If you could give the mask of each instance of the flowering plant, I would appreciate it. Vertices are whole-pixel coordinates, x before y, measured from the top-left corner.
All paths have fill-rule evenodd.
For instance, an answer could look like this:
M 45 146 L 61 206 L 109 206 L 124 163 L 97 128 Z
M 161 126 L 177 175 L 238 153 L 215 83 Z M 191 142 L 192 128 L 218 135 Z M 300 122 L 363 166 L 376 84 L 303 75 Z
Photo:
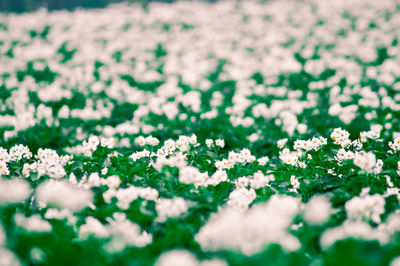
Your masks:
M 0 14 L 0 265 L 186 265 L 308 265 L 313 264 L 400 265 L 400 178 L 400 78 L 398 49 L 399 5 L 395 0 L 376 1 L 344 0 L 325 2 L 308 0 L 302 1 L 233 2 L 223 1 L 217 3 L 181 2 L 168 5 L 152 3 L 147 11 L 135 5 L 114 5 L 105 9 L 47 12 L 42 10 L 31 14 Z

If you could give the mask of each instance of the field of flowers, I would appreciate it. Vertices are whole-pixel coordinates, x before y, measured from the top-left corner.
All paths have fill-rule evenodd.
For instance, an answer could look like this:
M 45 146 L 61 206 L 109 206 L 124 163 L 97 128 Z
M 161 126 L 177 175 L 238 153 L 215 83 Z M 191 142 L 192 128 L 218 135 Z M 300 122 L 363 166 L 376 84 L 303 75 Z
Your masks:
M 21 15 L 0 14 L 0 265 L 144 265 L 171 266 L 276 265 L 400 265 L 400 2 L 393 0 L 283 1 L 265 3 L 225 1 L 214 4 L 187 2 L 168 4 L 152 3 L 145 9 L 138 6 L 116 5 L 104 9 L 48 12 L 42 10 Z

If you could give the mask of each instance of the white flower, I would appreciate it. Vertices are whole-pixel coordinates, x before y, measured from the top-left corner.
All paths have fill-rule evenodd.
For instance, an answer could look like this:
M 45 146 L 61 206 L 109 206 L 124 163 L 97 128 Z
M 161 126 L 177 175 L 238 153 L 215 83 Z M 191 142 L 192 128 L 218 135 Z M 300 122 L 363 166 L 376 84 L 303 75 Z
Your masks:
M 300 182 L 298 181 L 298 177 L 297 179 L 294 175 L 292 175 L 290 180 L 292 187 L 290 190 L 290 191 L 298 193 L 297 192 L 297 190 L 300 186 Z
M 247 188 L 250 183 L 250 179 L 246 177 L 239 177 L 239 178 L 235 180 L 235 187 L 237 188 L 241 187 L 239 188 Z
M 303 162 L 299 162 L 298 165 L 299 167 L 304 169 L 305 168 L 308 166 Z
M 378 230 L 373 228 L 368 224 L 364 222 L 360 221 L 356 221 L 346 220 L 343 224 L 339 226 L 334 228 L 330 228 L 323 232 L 322 236 L 320 238 L 320 243 L 322 248 L 326 249 L 332 245 L 336 242 L 348 238 L 353 238 L 365 240 L 378 240 L 382 244 L 387 243 L 388 239 L 388 235 L 383 231 Z
M 255 193 L 254 189 L 247 189 L 244 187 L 242 187 L 241 186 L 231 192 L 229 196 L 229 201 L 228 199 L 227 205 L 231 206 L 239 210 L 246 210 L 256 197 L 256 193 Z
M 173 139 L 168 139 L 168 140 L 164 142 L 164 149 L 167 151 L 171 152 L 175 151 L 176 147 L 176 145 L 175 141 L 171 140 Z
M 294 217 L 298 211 L 298 201 L 294 198 L 289 196 L 273 195 L 267 203 L 262 203 L 254 205 L 246 211 L 239 211 L 234 208 L 222 208 L 219 212 L 212 215 L 204 226 L 200 230 L 195 237 L 196 240 L 204 250 L 238 250 L 247 255 L 251 255 L 258 252 L 269 243 L 278 243 L 286 250 L 296 250 L 300 247 L 300 243 L 294 236 L 290 235 L 287 231 Z
M 117 206 L 122 209 L 128 209 L 132 201 L 137 200 L 135 199 L 142 198 L 148 200 L 156 201 L 159 195 L 157 190 L 150 187 L 141 187 L 129 186 L 126 188 L 121 188 L 115 191 L 115 187 L 110 184 L 106 184 L 110 187 L 103 195 L 105 202 L 110 203 L 112 198 L 116 197 L 118 201 Z
M 399 256 L 395 257 L 395 258 L 391 260 L 390 265 L 391 266 L 400 266 L 400 256 Z
M 104 175 L 106 175 L 108 171 L 108 169 L 109 168 L 105 167 L 101 170 L 101 174 Z
M 213 146 L 214 142 L 212 139 L 206 139 L 205 144 L 206 142 L 206 145 L 210 148 Z
M 112 236 L 114 241 L 119 242 L 119 245 L 114 245 L 114 243 L 112 242 L 108 244 L 110 245 L 105 247 L 108 252 L 116 252 L 121 251 L 115 246 L 119 246 L 123 249 L 126 246 L 131 246 L 144 247 L 152 242 L 152 236 L 145 231 L 142 232 L 139 226 L 127 219 L 125 213 L 113 213 L 113 219 L 108 218 L 107 220 L 109 223 L 108 229 Z
M 297 166 L 298 160 L 302 153 L 301 151 L 292 152 L 291 153 L 289 149 L 286 148 L 279 152 L 279 158 L 282 162 L 282 163 L 291 165 L 296 166 Z
M 29 159 L 32 158 L 32 153 L 30 152 L 28 147 L 21 144 L 20 145 L 16 145 L 11 148 L 10 151 L 10 160 L 13 161 L 19 161 L 23 158 Z
M 121 181 L 119 177 L 115 175 L 111 175 L 113 176 L 106 177 L 108 178 L 104 180 L 103 178 L 102 183 L 102 184 L 108 186 L 110 188 L 114 188 L 114 189 L 118 188 L 121 183 Z
M 103 138 L 103 136 L 100 140 L 100 144 L 102 147 L 106 147 L 110 149 L 114 147 L 116 143 L 116 139 L 112 138 L 113 137 L 107 138 Z
M 18 258 L 12 251 L 7 249 L 3 247 L 0 247 L 0 265 L 5 266 L 18 266 L 23 265 Z
M 210 178 L 206 180 L 206 185 L 217 185 L 222 182 L 227 181 L 228 178 L 227 173 L 225 170 L 217 170 Z
M 310 199 L 310 201 L 306 204 L 304 214 L 304 219 L 310 224 L 314 225 L 318 225 L 323 223 L 328 220 L 332 212 L 331 204 L 327 198 L 323 196 L 315 196 Z
M 200 173 L 200 171 L 196 168 L 192 166 L 186 166 L 188 167 L 181 168 L 179 172 L 179 181 L 184 184 L 189 184 L 193 183 L 195 186 L 204 185 L 204 183 L 208 178 L 208 177 L 207 173 Z
M 135 143 L 136 143 L 141 146 L 144 146 L 146 143 L 146 139 L 142 136 L 140 136 L 135 139 Z
M 173 250 L 162 254 L 157 260 L 155 265 L 158 266 L 200 266 L 199 263 L 194 255 L 192 255 L 189 251 L 181 250 Z
M 269 162 L 269 157 L 267 156 L 263 157 L 262 157 L 258 159 L 257 158 L 258 163 L 262 166 L 267 165 L 265 164 Z
M 90 186 L 94 186 L 96 187 L 100 186 L 101 182 L 101 180 L 99 174 L 96 172 L 91 174 L 90 175 L 88 179 L 88 182 Z
M 297 128 L 297 131 L 301 134 L 305 134 L 307 130 L 307 125 L 303 124 L 298 124 L 296 130 Z
M 197 136 L 194 134 L 192 134 L 189 140 L 189 143 L 193 145 L 197 144 Z
M 4 204 L 17 203 L 25 201 L 30 195 L 32 191 L 31 187 L 27 181 L 15 178 L 14 179 L 8 180 L 4 180 L 0 179 L 0 204 Z
M 77 211 L 87 206 L 92 203 L 93 193 L 88 190 L 84 190 L 76 188 L 65 181 L 48 180 L 40 184 L 37 189 L 36 192 L 37 199 L 45 204 L 53 204 L 62 208 L 67 208 L 73 211 Z
M 278 148 L 281 149 L 282 149 L 287 142 L 288 140 L 289 139 L 286 138 L 278 140 L 277 145 Z
M 336 128 L 331 134 L 331 137 L 333 141 L 334 139 L 334 144 L 341 145 L 342 147 L 346 147 L 350 145 L 351 143 L 350 139 L 349 141 L 349 136 L 350 136 L 349 132 L 340 128 Z
M 100 221 L 93 217 L 88 216 L 85 220 L 85 224 L 81 225 L 79 229 L 79 232 L 80 236 L 91 234 L 95 235 L 97 237 L 102 238 L 106 238 L 110 236 L 110 233 L 107 227 L 104 226 Z
M 218 139 L 215 141 L 215 145 L 216 145 L 222 148 L 225 146 L 225 141 L 222 139 Z
M 367 220 L 371 220 L 376 223 L 380 223 L 381 220 L 380 215 L 384 213 L 385 209 L 385 199 L 380 195 L 377 194 L 373 195 L 362 195 L 359 197 L 354 197 L 345 203 L 345 208 L 349 219 L 357 220 L 361 220 L 365 219 Z
M 375 156 L 372 152 L 368 152 L 363 151 L 359 152 L 356 152 L 353 160 L 354 164 L 369 173 L 372 173 L 379 174 L 383 165 L 382 159 L 377 161 Z
M 10 173 L 7 163 L 4 161 L 0 161 L 0 178 L 3 175 L 9 175 Z
M 253 176 L 253 179 L 250 180 L 251 186 L 252 188 L 257 189 L 269 185 L 269 182 L 274 181 L 275 181 L 275 179 L 274 175 L 270 174 L 268 175 L 264 175 L 261 171 L 257 171 Z
M 145 143 L 152 146 L 157 146 L 159 144 L 159 140 L 156 138 L 151 136 L 148 136 L 147 138 L 146 136 Z M 142 144 L 141 146 L 143 146 Z
M 91 136 L 86 143 L 86 141 L 83 141 L 82 146 L 82 152 L 85 156 L 90 157 L 91 157 L 94 151 L 96 151 L 97 148 L 100 143 L 100 141 L 98 137 L 96 136 Z
M 2 147 L 0 147 L 0 162 L 4 162 L 6 163 L 11 160 L 11 156 L 9 154 L 7 150 Z
M 168 218 L 175 218 L 180 216 L 184 213 L 186 213 L 188 209 L 188 205 L 184 199 L 180 197 L 175 197 L 171 199 L 159 199 L 156 204 L 156 210 L 158 214 L 158 216 L 157 221 L 162 222 L 163 222 Z
M 180 149 L 179 150 L 183 152 L 188 150 L 189 148 L 189 137 L 185 136 L 179 136 L 179 138 L 176 142 L 176 146 Z
M 43 220 L 39 214 L 33 215 L 29 217 L 25 217 L 22 213 L 18 213 L 14 215 L 14 219 L 16 224 L 21 227 L 28 231 L 43 232 L 48 232 L 52 230 L 51 224 L 47 221 Z
M 397 170 L 398 168 L 397 173 L 399 176 L 400 174 L 400 161 L 398 161 L 397 164 Z
M 314 137 L 312 139 L 308 140 L 297 140 L 294 142 L 293 149 L 300 151 L 303 150 L 307 151 L 314 150 L 316 151 L 320 149 L 320 147 L 327 144 L 327 140 L 325 138 L 321 137 L 318 138 Z
M 400 136 L 398 137 L 397 137 L 392 141 L 394 142 L 389 142 L 389 144 L 388 144 L 391 149 L 396 152 L 400 150 Z
M 63 209 L 59 210 L 55 208 L 48 208 L 44 216 L 47 219 L 67 219 L 70 224 L 75 224 L 75 223 L 77 219 L 69 209 Z
M 385 176 L 386 180 L 386 184 L 391 188 L 395 187 L 394 186 L 394 185 L 391 181 L 390 176 L 387 175 Z

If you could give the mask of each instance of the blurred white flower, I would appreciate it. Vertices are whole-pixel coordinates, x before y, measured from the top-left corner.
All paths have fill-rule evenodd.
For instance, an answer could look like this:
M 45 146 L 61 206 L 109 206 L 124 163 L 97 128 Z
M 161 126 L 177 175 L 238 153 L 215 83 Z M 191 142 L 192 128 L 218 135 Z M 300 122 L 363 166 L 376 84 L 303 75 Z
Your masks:
M 0 204 L 18 203 L 21 202 L 25 201 L 30 195 L 32 191 L 31 187 L 27 181 L 16 178 L 8 180 L 0 179 Z
M 40 184 L 36 190 L 36 195 L 39 202 L 46 204 L 50 204 L 55 205 L 59 207 L 69 209 L 73 211 L 77 211 L 87 206 L 92 203 L 93 193 L 89 190 L 85 190 L 77 188 L 65 181 L 48 180 Z

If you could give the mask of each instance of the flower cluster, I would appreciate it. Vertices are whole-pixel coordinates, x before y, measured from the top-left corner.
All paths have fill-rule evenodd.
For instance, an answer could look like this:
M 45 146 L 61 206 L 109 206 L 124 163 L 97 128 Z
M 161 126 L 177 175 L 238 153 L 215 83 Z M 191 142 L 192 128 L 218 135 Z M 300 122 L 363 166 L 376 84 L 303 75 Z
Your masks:
M 178 217 L 187 212 L 188 210 L 188 205 L 184 198 L 176 197 L 171 199 L 164 198 L 157 201 L 156 208 L 158 215 L 158 221 L 163 222 L 168 218 Z
M 383 165 L 383 161 L 380 159 L 377 160 L 375 155 L 371 152 L 368 152 L 363 151 L 359 152 L 355 152 L 353 161 L 355 165 L 359 167 L 363 170 L 369 173 L 373 173 L 377 174 L 380 173 Z
M 95 152 L 100 144 L 101 147 L 113 148 L 115 144 L 115 139 L 111 138 L 99 138 L 96 136 L 92 136 L 87 140 L 89 141 L 84 141 L 82 144 L 82 152 L 85 156 L 90 157 L 92 156 L 93 152 Z
M 37 172 L 37 179 L 44 175 L 48 175 L 49 177 L 59 179 L 65 176 L 66 174 L 64 167 L 73 157 L 68 155 L 59 156 L 56 151 L 49 149 L 44 149 L 40 148 L 35 156 L 36 161 L 30 164 L 25 163 L 23 167 L 22 173 L 24 177 L 30 177 L 31 172 Z
M 104 201 L 109 204 L 114 196 L 117 200 L 117 206 L 123 209 L 128 209 L 131 202 L 139 198 L 142 198 L 148 200 L 156 201 L 159 195 L 158 191 L 149 187 L 140 187 L 130 186 L 127 188 L 120 188 L 116 190 L 113 188 L 109 188 L 103 195 Z
M 373 195 L 368 195 L 369 188 L 361 193 L 360 197 L 355 197 L 345 203 L 345 208 L 349 219 L 361 220 L 365 219 L 367 220 L 371 220 L 376 223 L 382 222 L 380 216 L 384 213 L 385 209 L 385 201 L 383 196 L 377 194 Z
M 327 143 L 327 139 L 322 137 L 317 138 L 315 137 L 310 140 L 297 140 L 294 142 L 293 149 L 298 150 L 303 150 L 307 151 L 314 150 L 319 150 L 321 146 L 326 145 Z
M 295 198 L 287 196 L 273 196 L 266 204 L 258 204 L 243 212 L 239 212 L 230 208 L 224 209 L 213 215 L 210 219 L 200 230 L 196 237 L 196 239 L 203 248 L 212 250 L 221 249 L 232 249 L 240 250 L 248 255 L 253 254 L 260 250 L 262 246 L 268 243 L 279 243 L 285 248 L 289 250 L 297 250 L 300 246 L 298 240 L 287 232 L 289 226 L 291 221 L 298 211 L 298 204 Z
M 248 208 L 248 207 L 253 201 L 256 197 L 256 193 L 255 193 L 254 189 L 248 189 L 241 187 L 239 187 L 230 193 L 229 198 L 227 205 L 231 206 L 237 209 L 241 209 L 244 210 Z
M 127 246 L 133 246 L 142 247 L 147 245 L 152 242 L 152 236 L 146 232 L 141 232 L 140 228 L 137 224 L 133 223 L 128 219 L 124 213 L 114 213 L 112 218 L 108 219 L 108 225 L 104 225 L 96 219 L 92 217 L 87 217 L 84 224 L 80 227 L 79 233 L 82 238 L 90 234 L 94 235 L 100 238 L 106 238 L 111 236 L 112 238 L 110 242 L 107 243 L 102 247 L 106 250 L 113 253 L 122 251 Z
M 93 194 L 90 190 L 86 190 L 77 188 L 70 184 L 66 181 L 52 180 L 42 182 L 36 190 L 36 195 L 38 202 L 41 207 L 45 207 L 49 205 L 53 205 L 62 208 L 66 208 L 75 211 L 77 211 L 87 206 L 92 203 Z

